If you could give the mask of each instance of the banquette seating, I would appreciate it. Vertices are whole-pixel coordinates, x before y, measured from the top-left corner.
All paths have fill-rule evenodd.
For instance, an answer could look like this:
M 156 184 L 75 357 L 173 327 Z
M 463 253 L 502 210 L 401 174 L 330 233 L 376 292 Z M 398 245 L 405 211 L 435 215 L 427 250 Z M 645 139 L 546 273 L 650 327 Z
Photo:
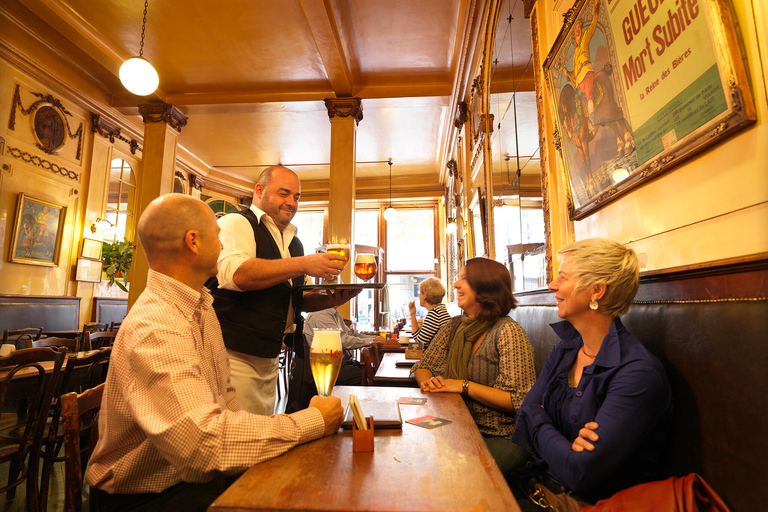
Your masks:
M 719 494 L 733 511 L 754 510 L 754 505 L 764 501 L 761 489 L 768 477 L 768 422 L 765 417 L 768 406 L 768 354 L 764 343 L 768 330 L 768 266 L 763 262 L 718 275 L 704 273 L 674 275 L 656 279 L 641 279 L 640 290 L 631 309 L 621 321 L 664 365 L 671 384 L 675 404 L 674 429 L 664 470 L 667 476 L 681 476 L 696 472 Z M 548 325 L 559 321 L 553 293 L 547 291 L 516 294 L 520 305 L 508 314 L 525 329 L 534 348 L 537 375 L 541 370 L 546 358 L 558 338 Z

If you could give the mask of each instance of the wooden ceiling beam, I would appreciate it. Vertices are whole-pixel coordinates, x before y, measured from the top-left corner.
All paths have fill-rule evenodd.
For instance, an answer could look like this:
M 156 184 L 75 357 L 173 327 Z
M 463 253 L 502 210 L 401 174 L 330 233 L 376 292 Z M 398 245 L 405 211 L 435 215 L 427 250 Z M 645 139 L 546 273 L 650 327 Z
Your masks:
M 351 70 L 342 46 L 339 28 L 336 24 L 331 7 L 322 0 L 298 0 L 306 19 L 316 47 L 336 97 L 349 97 L 353 95 L 353 82 Z

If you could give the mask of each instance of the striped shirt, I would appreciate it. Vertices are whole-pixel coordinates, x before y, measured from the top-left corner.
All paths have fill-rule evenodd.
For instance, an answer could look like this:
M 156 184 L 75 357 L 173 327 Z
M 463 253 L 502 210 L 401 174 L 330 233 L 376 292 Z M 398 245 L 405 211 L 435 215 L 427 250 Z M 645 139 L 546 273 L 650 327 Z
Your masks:
M 527 393 L 536 381 L 533 357 L 533 348 L 525 332 L 519 324 L 509 317 L 501 317 L 488 331 L 477 350 L 471 355 L 468 365 L 467 379 L 472 382 L 508 391 L 515 412 L 506 412 L 491 408 L 469 397 L 465 397 L 465 401 L 481 433 L 494 436 L 510 437 L 514 431 L 515 413 L 522 403 Z M 430 370 L 433 375 L 445 375 L 449 349 L 453 340 L 453 336 L 461 321 L 461 316 L 456 316 L 440 330 L 421 360 L 413 366 L 411 374 L 420 368 Z
M 438 304 L 428 312 L 421 326 L 412 339 L 416 342 L 422 343 L 424 349 L 428 348 L 429 345 L 437 333 L 444 325 L 450 321 L 451 317 L 444 304 Z
M 299 444 L 323 436 L 324 422 L 319 410 L 311 408 L 289 415 L 259 416 L 243 411 L 229 379 L 229 363 L 219 324 L 212 306 L 213 298 L 206 288 L 197 291 L 163 274 L 150 270 L 146 287 L 123 322 L 114 343 L 99 421 L 100 438 L 92 456 L 86 479 L 90 485 L 113 494 L 160 492 L 180 482 L 207 482 L 218 473 L 237 474 L 260 462 L 277 456 Z

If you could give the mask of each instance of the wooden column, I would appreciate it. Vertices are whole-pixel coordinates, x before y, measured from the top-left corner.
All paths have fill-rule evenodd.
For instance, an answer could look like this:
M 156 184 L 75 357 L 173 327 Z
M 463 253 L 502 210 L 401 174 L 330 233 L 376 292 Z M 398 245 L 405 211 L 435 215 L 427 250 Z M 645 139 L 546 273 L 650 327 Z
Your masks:
M 328 243 L 348 243 L 351 247 L 350 259 L 354 259 L 354 219 L 356 186 L 355 182 L 356 166 L 356 131 L 357 125 L 363 117 L 361 98 L 325 99 L 331 126 L 331 144 L 330 159 Z M 342 271 L 342 282 L 347 283 L 353 282 L 353 260 Z M 345 318 L 349 318 L 350 308 L 348 303 L 340 307 L 339 311 Z
M 136 222 L 140 218 L 141 214 L 150 202 L 161 195 L 172 192 L 176 158 L 178 134 L 187 123 L 187 118 L 176 107 L 162 103 L 153 103 L 138 106 L 144 122 L 144 143 L 141 172 L 138 177 Z M 137 235 L 136 240 L 137 244 L 130 273 L 130 284 L 128 304 L 129 309 L 144 289 L 147 281 L 148 264 L 142 247 Z

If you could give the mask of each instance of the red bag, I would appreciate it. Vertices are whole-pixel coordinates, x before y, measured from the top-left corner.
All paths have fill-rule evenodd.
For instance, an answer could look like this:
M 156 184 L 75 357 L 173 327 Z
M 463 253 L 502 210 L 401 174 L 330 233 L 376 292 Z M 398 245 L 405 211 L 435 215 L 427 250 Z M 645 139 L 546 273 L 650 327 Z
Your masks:
M 585 506 L 578 508 L 578 512 L 729 512 L 728 508 L 722 500 L 710 486 L 696 472 L 683 477 L 674 477 L 661 481 L 656 481 L 637 485 L 619 492 L 609 498 L 599 501 L 594 505 Z

